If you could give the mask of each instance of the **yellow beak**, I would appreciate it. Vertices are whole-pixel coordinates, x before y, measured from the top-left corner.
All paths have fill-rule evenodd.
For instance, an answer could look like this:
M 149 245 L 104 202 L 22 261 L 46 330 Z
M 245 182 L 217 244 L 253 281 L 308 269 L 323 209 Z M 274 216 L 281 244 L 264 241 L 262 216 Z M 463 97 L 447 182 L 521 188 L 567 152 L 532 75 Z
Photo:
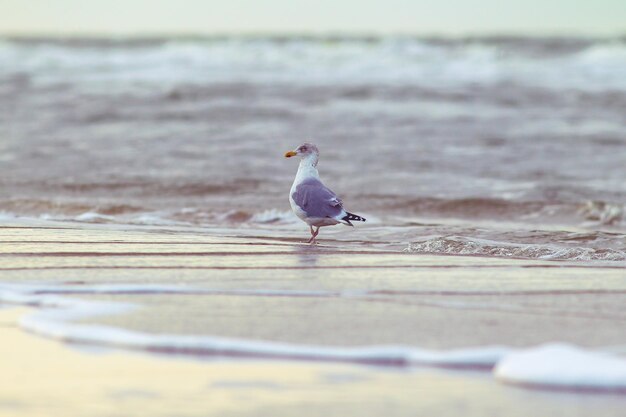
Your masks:
M 295 156 L 298 154 L 294 151 L 290 151 L 286 152 L 284 156 L 288 158 L 291 157 Z

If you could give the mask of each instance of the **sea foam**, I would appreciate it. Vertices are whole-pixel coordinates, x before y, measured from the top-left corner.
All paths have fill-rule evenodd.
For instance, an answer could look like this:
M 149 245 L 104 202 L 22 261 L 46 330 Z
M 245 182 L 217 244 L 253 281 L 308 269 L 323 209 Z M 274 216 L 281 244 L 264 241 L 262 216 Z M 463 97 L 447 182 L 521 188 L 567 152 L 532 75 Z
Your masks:
M 462 236 L 438 236 L 411 243 L 403 251 L 413 253 L 431 253 L 453 255 L 473 255 L 508 258 L 522 258 L 548 260 L 593 261 L 626 261 L 626 252 L 622 250 L 605 248 L 598 248 L 578 246 L 567 246 L 555 244 L 549 244 L 535 243 L 531 244 L 521 243 L 505 242 Z
M 104 315 L 121 314 L 131 311 L 135 306 L 129 304 L 78 300 L 58 295 L 65 293 L 85 294 L 154 293 L 190 293 L 193 288 L 161 285 L 111 285 L 90 287 L 66 285 L 62 286 L 3 284 L 0 288 L 0 302 L 34 306 L 41 309 L 20 319 L 20 326 L 24 329 L 40 335 L 70 342 L 148 351 L 154 351 L 180 354 L 260 357 L 266 358 L 347 362 L 368 364 L 402 366 L 423 365 L 460 368 L 490 368 L 511 349 L 497 346 L 439 351 L 399 345 L 383 346 L 341 347 L 304 345 L 209 336 L 153 334 L 127 330 L 108 326 L 77 324 L 76 320 Z M 336 292 L 315 291 L 261 290 L 214 290 L 197 288 L 197 293 L 233 294 L 255 296 L 337 296 Z M 358 296 L 352 291 L 350 296 Z
M 24 329 L 43 336 L 71 342 L 147 351 L 204 356 L 209 355 L 321 361 L 334 361 L 393 366 L 430 366 L 492 370 L 497 381 L 536 388 L 617 392 L 626 392 L 626 358 L 604 351 L 592 351 L 569 345 L 553 344 L 523 349 L 501 346 L 489 346 L 437 351 L 410 346 L 376 346 L 342 347 L 305 345 L 229 338 L 214 336 L 157 334 L 134 331 L 108 326 L 84 324 L 75 321 L 103 315 L 121 314 L 131 312 L 136 306 L 126 303 L 78 300 L 61 294 L 177 293 L 234 294 L 254 296 L 349 296 L 338 292 L 274 290 L 235 290 L 209 289 L 172 285 L 94 285 L 0 284 L 0 303 L 36 306 L 38 310 L 23 317 L 19 325 Z
M 497 364 L 494 370 L 495 377 L 499 380 L 508 383 L 537 387 L 546 387 L 558 389 L 569 389 L 615 391 L 626 393 L 626 358 L 606 353 L 588 350 L 566 344 L 551 344 L 522 351 L 512 352 L 502 358 Z

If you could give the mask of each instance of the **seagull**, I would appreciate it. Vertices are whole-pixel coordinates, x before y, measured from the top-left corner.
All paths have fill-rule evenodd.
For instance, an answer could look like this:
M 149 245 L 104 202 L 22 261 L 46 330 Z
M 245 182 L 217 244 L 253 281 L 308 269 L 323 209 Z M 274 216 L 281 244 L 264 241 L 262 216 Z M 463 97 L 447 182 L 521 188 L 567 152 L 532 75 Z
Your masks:
M 292 209 L 296 216 L 309 225 L 311 234 L 308 243 L 313 244 L 317 243 L 315 239 L 321 227 L 335 225 L 340 223 L 353 227 L 352 221 L 367 221 L 363 217 L 347 212 L 343 207 L 342 202 L 333 191 L 328 188 L 321 182 L 317 168 L 319 157 L 319 151 L 316 145 L 309 143 L 304 143 L 295 150 L 286 152 L 284 156 L 288 158 L 297 156 L 301 158 L 298 170 L 289 194 L 289 201 Z

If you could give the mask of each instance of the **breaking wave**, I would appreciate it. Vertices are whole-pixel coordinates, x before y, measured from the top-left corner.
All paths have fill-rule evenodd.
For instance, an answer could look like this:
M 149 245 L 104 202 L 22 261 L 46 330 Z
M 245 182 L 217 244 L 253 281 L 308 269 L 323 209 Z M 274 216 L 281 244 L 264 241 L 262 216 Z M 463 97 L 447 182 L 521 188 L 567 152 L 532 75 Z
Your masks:
M 579 210 L 579 212 L 585 219 L 598 222 L 605 225 L 610 225 L 619 223 L 624 220 L 626 210 L 625 206 L 618 204 L 613 204 L 601 201 L 587 201 Z
M 417 84 L 425 82 L 450 87 L 471 83 L 485 84 L 518 81 L 547 88 L 572 88 L 590 90 L 626 90 L 626 45 L 620 40 L 500 38 L 440 39 L 423 39 L 407 37 L 355 38 L 336 38 L 275 37 L 231 38 L 160 39 L 145 40 L 15 39 L 0 40 L 0 63 L 5 63 L 8 74 L 32 74 L 38 82 L 53 83 L 70 73 L 77 83 L 99 83 L 103 90 L 108 81 L 149 84 L 165 86 L 185 81 L 196 82 L 240 80 L 286 82 L 307 80 L 309 84 L 353 84 L 358 83 Z
M 272 224 L 281 225 L 299 224 L 300 220 L 289 210 L 270 209 L 257 212 L 242 210 L 231 210 L 219 213 L 211 212 L 194 208 L 185 208 L 171 212 L 163 211 L 146 211 L 130 205 L 103 205 L 91 206 L 87 204 L 67 204 L 38 201 L 29 201 L 25 205 L 21 205 L 18 210 L 0 210 L 0 216 L 10 219 L 22 218 L 37 218 L 42 220 L 65 221 L 84 223 L 99 223 L 162 226 L 170 225 L 175 226 L 181 226 L 246 225 L 268 225 Z

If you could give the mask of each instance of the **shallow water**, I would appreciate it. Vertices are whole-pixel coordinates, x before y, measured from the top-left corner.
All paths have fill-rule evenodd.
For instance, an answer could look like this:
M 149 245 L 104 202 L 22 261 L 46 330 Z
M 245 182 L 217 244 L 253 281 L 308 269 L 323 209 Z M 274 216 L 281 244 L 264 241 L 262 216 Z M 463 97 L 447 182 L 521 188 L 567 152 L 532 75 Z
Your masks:
M 316 142 L 321 150 L 320 172 L 324 181 L 341 196 L 350 210 L 363 215 L 379 228 L 367 232 L 371 241 L 399 242 L 411 251 L 539 258 L 625 260 L 624 207 L 626 200 L 626 45 L 623 39 L 535 39 L 497 38 L 452 40 L 403 38 L 186 38 L 141 40 L 3 39 L 0 43 L 0 211 L 14 215 L 102 223 L 218 225 L 232 227 L 249 224 L 292 224 L 286 197 L 297 166 L 281 155 L 307 139 Z M 428 230 L 429 239 L 408 227 L 414 223 L 437 223 Z M 436 226 L 450 221 L 463 222 L 471 227 Z M 514 223 L 511 232 L 493 225 Z M 475 224 L 487 221 L 493 223 L 479 230 Z

